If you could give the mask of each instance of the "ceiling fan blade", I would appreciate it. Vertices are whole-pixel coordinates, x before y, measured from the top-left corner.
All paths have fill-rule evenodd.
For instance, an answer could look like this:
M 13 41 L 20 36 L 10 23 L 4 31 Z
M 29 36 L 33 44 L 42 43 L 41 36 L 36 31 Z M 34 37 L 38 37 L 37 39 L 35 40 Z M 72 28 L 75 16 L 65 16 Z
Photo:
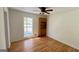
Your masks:
M 45 11 L 54 11 L 51 9 L 47 10 Z
M 49 14 L 51 13 L 48 13 L 46 10 L 45 13 Z

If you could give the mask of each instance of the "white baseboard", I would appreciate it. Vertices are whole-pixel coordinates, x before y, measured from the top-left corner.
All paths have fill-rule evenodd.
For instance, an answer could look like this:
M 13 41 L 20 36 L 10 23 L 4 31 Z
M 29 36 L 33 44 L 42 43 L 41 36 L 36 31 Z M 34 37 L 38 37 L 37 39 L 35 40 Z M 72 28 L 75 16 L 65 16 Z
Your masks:
M 59 40 L 57 40 L 59 39 L 54 36 L 48 35 L 47 36 L 60 42 L 65 44 L 78 50 L 79 50 L 79 48 L 74 46 L 75 45 L 72 45 L 63 41 Z

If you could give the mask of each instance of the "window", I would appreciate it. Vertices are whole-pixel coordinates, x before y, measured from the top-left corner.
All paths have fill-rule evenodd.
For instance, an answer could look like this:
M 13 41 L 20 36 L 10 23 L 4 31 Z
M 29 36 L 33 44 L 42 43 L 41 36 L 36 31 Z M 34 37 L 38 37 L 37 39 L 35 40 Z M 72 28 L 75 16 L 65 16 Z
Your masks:
M 28 17 L 24 17 L 24 37 L 32 36 L 33 34 L 33 29 L 32 31 L 33 26 L 32 22 L 33 24 L 33 22 L 32 18 Z

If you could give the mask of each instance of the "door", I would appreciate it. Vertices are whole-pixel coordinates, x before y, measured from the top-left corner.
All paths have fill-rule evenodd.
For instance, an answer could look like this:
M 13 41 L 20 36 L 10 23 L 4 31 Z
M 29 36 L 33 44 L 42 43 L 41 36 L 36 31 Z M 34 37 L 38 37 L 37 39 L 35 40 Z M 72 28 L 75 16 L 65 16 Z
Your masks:
M 45 18 L 39 18 L 39 35 L 37 36 L 46 36 L 46 32 L 47 26 L 47 19 Z

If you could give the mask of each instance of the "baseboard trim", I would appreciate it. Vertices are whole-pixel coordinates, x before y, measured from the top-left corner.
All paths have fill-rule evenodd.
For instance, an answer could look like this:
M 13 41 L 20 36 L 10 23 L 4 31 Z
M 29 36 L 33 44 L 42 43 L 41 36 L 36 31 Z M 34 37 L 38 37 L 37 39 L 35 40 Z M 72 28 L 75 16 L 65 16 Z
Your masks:
M 52 37 L 48 35 L 46 36 L 57 41 L 68 46 L 73 48 L 77 50 L 79 50 L 79 49 L 72 46 L 68 44 L 66 44 L 66 43 L 56 39 L 55 37 Z

